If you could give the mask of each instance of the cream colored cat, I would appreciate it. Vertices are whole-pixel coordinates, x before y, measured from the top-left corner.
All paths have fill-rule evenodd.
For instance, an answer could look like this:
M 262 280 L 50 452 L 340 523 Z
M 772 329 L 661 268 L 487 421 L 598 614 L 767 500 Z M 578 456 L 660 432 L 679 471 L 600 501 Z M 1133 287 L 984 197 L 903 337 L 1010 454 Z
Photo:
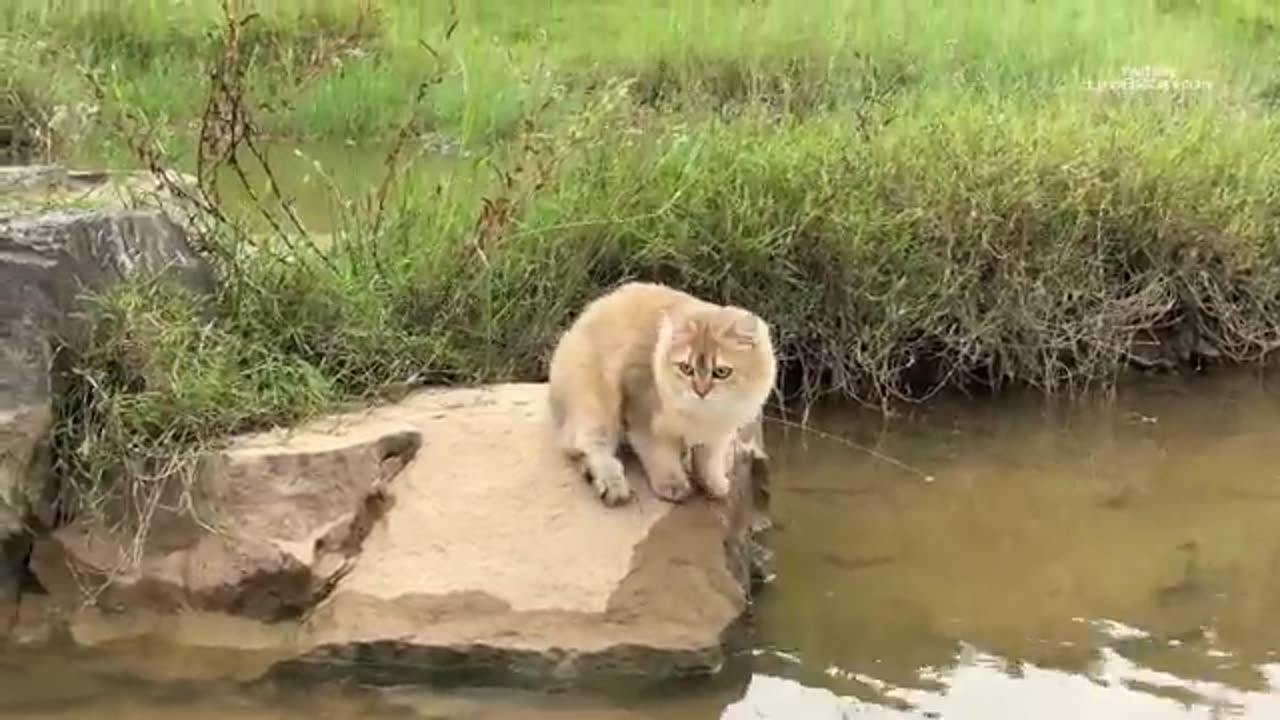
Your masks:
M 561 448 L 578 464 L 606 505 L 621 505 L 633 496 L 616 451 L 623 438 L 639 458 L 654 492 L 663 499 L 679 503 L 693 490 L 684 460 L 685 450 L 692 450 L 693 469 L 710 497 L 724 497 L 730 490 L 730 456 L 737 431 L 758 416 L 775 383 L 777 370 L 769 326 L 756 314 L 741 308 L 712 304 L 662 284 L 631 282 L 589 303 L 561 338 L 551 358 L 549 372 L 551 416 Z

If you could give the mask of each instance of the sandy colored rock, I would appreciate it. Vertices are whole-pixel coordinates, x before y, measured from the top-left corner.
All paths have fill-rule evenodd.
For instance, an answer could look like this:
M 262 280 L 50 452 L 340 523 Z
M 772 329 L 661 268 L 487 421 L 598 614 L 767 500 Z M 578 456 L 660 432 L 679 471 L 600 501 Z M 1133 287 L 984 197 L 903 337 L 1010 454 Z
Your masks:
M 629 505 L 607 509 L 550 443 L 543 384 L 512 384 L 475 388 L 422 390 L 389 405 L 328 418 L 306 426 L 237 440 L 232 463 L 246 463 L 253 457 L 295 457 L 270 479 L 237 483 L 246 500 L 236 503 L 239 539 L 291 537 L 276 547 L 305 548 L 317 534 L 291 530 L 283 512 L 253 517 L 255 504 L 304 514 L 320 498 L 277 490 L 303 469 L 325 465 L 316 453 L 391 435 L 420 438 L 421 445 L 382 491 L 384 513 L 371 520 L 354 556 L 334 578 L 331 591 L 299 618 L 268 622 L 265 615 L 218 621 L 232 609 L 167 610 L 133 578 L 130 594 L 114 596 L 123 612 L 83 609 L 68 627 L 78 644 L 98 646 L 132 638 L 197 647 L 279 652 L 283 659 L 270 670 L 275 677 L 339 677 L 372 683 L 414 683 L 440 680 L 542 687 L 635 681 L 646 683 L 714 673 L 721 669 L 750 599 L 752 488 L 763 475 L 744 444 L 734 474 L 734 488 L 726 502 L 698 496 L 678 506 L 654 498 L 635 462 L 627 468 L 638 495 Z M 191 607 L 192 575 L 173 570 L 184 563 L 152 552 L 146 572 L 158 582 L 186 578 L 184 602 Z M 43 581 L 52 566 L 43 555 L 51 543 L 41 543 L 32 564 Z M 56 535 L 57 546 L 70 546 L 75 536 Z M 744 437 L 758 440 L 758 428 L 747 428 Z M 374 452 L 359 467 L 373 468 Z
M 101 607 L 172 611 L 188 608 L 217 611 L 270 620 L 298 615 L 318 602 L 352 566 L 372 523 L 385 511 L 386 486 L 418 449 L 422 439 L 414 429 L 403 424 L 371 422 L 345 428 L 341 435 L 309 436 L 287 445 L 264 443 L 261 437 L 242 438 L 206 465 L 194 490 L 195 515 L 161 511 L 151 529 L 140 564 L 125 564 L 126 541 L 102 526 L 80 522 L 60 529 L 36 543 L 30 565 L 43 586 L 67 605 L 73 603 L 86 590 L 102 589 L 95 602 Z M 108 584 L 103 581 L 124 570 Z
M 375 682 L 413 681 L 443 676 L 507 683 L 572 682 L 631 676 L 657 679 L 717 672 L 724 659 L 724 641 L 747 605 L 749 573 L 746 546 L 751 507 L 751 463 L 745 459 L 736 466 L 734 491 L 725 503 L 699 496 L 679 506 L 654 498 L 635 463 L 629 468 L 638 499 L 619 508 L 606 508 L 552 446 L 545 417 L 545 384 L 515 384 L 474 389 L 430 390 L 413 394 L 397 404 L 370 411 L 366 417 L 412 425 L 425 438 L 424 447 L 390 488 L 395 503 L 366 539 L 361 559 L 302 627 L 303 656 L 278 668 L 280 672 L 331 672 Z

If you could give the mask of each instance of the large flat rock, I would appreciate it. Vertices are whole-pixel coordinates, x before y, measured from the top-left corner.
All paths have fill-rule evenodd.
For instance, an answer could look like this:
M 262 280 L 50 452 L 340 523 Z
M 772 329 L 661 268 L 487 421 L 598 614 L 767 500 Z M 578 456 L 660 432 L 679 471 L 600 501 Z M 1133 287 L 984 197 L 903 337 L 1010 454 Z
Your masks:
M 79 609 L 68 621 L 69 634 L 80 644 L 102 646 L 147 636 L 149 645 L 270 651 L 278 656 L 269 672 L 290 677 L 338 677 L 371 683 L 451 682 L 542 687 L 649 683 L 716 673 L 723 665 L 749 603 L 754 556 L 750 535 L 757 508 L 753 495 L 765 467 L 750 452 L 760 441 L 759 426 L 746 428 L 729 499 L 715 502 L 700 494 L 677 506 L 655 498 L 635 462 L 628 465 L 637 498 L 623 507 L 607 508 L 552 445 L 543 384 L 510 384 L 475 388 L 422 390 L 393 404 L 325 418 L 306 426 L 234 439 L 223 467 L 245 467 L 253 472 L 230 478 L 207 477 L 212 487 L 234 488 L 233 534 L 152 545 L 136 577 L 126 577 L 118 602 Z M 190 549 L 230 541 L 270 573 L 287 574 L 300 564 L 313 580 L 303 585 L 313 602 L 296 617 L 277 619 L 244 609 L 272 605 L 254 594 L 275 593 L 279 583 L 252 582 L 216 583 L 204 577 L 232 577 Z M 83 566 L 94 561 L 78 530 L 38 542 L 32 565 L 43 579 L 60 574 L 51 545 Z M 334 518 L 350 542 L 339 566 L 315 562 L 321 555 L 304 552 L 326 523 L 302 522 L 306 518 Z M 290 537 L 301 538 L 288 565 L 251 552 L 265 543 L 287 550 Z M 261 481 L 260 502 L 252 502 L 256 457 L 281 459 Z M 368 487 L 377 487 L 378 512 L 352 515 Z M 413 440 L 396 444 L 394 467 L 379 473 L 379 458 L 388 455 L 388 438 Z M 290 506 L 297 506 L 299 530 L 288 532 Z M 341 497 L 324 503 L 328 488 L 345 488 Z M 340 467 L 351 467 L 351 481 L 337 482 Z
M 390 487 L 393 504 L 367 537 L 358 563 L 307 620 L 299 636 L 305 652 L 281 670 L 333 672 L 370 681 L 400 682 L 443 677 L 501 683 L 593 682 L 630 676 L 656 679 L 714 673 L 723 663 L 725 642 L 749 602 L 747 546 L 751 512 L 751 462 L 745 459 L 737 467 L 735 490 L 726 502 L 711 501 L 700 495 L 679 506 L 655 498 L 634 463 L 630 466 L 638 500 L 618 508 L 606 508 L 552 446 L 545 416 L 545 385 L 517 384 L 473 389 L 428 390 L 365 414 L 361 422 L 395 422 L 414 427 L 424 440 L 421 449 Z M 310 442 L 305 432 L 285 442 Z

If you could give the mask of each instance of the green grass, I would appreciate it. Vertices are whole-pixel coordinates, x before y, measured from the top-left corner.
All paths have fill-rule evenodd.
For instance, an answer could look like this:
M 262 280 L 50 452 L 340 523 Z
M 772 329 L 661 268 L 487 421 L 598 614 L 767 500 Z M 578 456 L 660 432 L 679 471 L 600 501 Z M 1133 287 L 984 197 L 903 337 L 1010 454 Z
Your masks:
M 922 92 L 974 92 L 996 97 L 1048 97 L 1077 91 L 1085 81 L 1118 78 L 1125 66 L 1165 66 L 1244 101 L 1276 92 L 1279 9 L 1263 0 L 1202 3 L 1184 0 L 1034 2 L 1009 0 L 982 5 L 938 0 L 814 0 L 801 6 L 778 1 L 698 0 L 683 3 L 587 2 L 459 2 L 455 17 L 445 1 L 243 3 L 261 14 L 245 31 L 258 60 L 260 97 L 290 102 L 267 114 L 264 123 L 278 135 L 368 143 L 388 139 L 410 108 L 411 87 L 430 76 L 434 61 L 422 42 L 444 55 L 452 70 L 433 96 L 432 129 L 476 148 L 509 137 L 520 120 L 546 107 L 575 107 L 605 79 L 621 75 L 639 77 L 643 99 L 692 111 L 765 99 L 788 110 L 824 109 L 901 88 Z M 82 83 L 76 64 L 113 72 L 121 94 L 174 139 L 199 115 L 204 62 L 212 54 L 220 17 L 216 0 L 51 3 L 15 0 L 0 11 L 0 33 L 24 51 L 4 64 L 36 62 L 59 96 L 74 96 Z M 340 47 L 330 71 L 287 93 L 280 93 L 322 48 Z M 86 148 L 111 138 L 102 128 L 86 128 Z M 444 32 L 456 18 L 456 32 L 446 41 Z
M 456 139 L 476 156 L 404 174 L 381 225 L 359 207 L 373 181 L 360 169 L 335 179 L 333 235 L 322 243 L 209 236 L 224 288 L 205 305 L 142 282 L 98 299 L 99 333 L 62 398 L 57 456 L 88 498 L 117 489 L 134 461 L 153 469 L 238 431 L 298 420 L 349 401 L 367 401 L 408 383 L 539 379 L 555 337 L 585 301 L 625 278 L 655 279 L 756 309 L 775 326 L 790 397 L 830 391 L 874 403 L 925 395 L 939 388 L 1022 385 L 1067 395 L 1111 385 L 1135 359 L 1258 361 L 1280 341 L 1280 121 L 1276 117 L 1279 9 L 1263 2 L 1005 2 L 877 1 L 627 3 L 565 1 L 459 4 L 456 30 L 446 42 L 447 2 L 383 2 L 372 15 L 346 4 L 274 3 L 250 33 L 255 97 L 290 100 L 261 110 L 262 129 L 285 144 L 384 146 L 413 115 L 413 87 L 445 68 L 414 129 Z M 203 100 L 201 78 L 217 47 L 215 3 L 125 3 L 108 16 L 86 4 L 16 1 L 0 11 L 12 96 L 44 110 L 83 101 L 84 83 L 55 47 L 107 73 L 116 100 L 61 127 L 66 157 L 121 145 L 104 122 L 122 107 L 140 111 L 183 162 Z M 1120 79 L 1132 67 L 1168 68 L 1202 86 L 1167 92 L 1097 94 L 1086 84 Z M 298 84 L 315 51 L 354 37 L 336 64 Z M 476 236 L 477 219 L 510 201 L 515 213 L 491 235 Z
M 185 310 L 168 314 L 171 295 L 126 288 L 108 305 L 101 359 L 88 358 L 84 368 L 107 398 L 147 396 L 144 436 L 192 426 L 191 439 L 292 419 L 333 402 L 373 397 L 390 383 L 539 379 L 554 338 L 587 299 L 627 277 L 667 281 L 719 300 L 757 308 L 774 326 L 795 390 L 834 390 L 872 401 L 950 385 L 1028 384 L 1068 394 L 1110 383 L 1129 360 L 1136 340 L 1193 334 L 1233 360 L 1252 360 L 1280 340 L 1280 249 L 1275 198 L 1280 194 L 1280 123 L 1223 122 L 1212 108 L 1185 110 L 1173 122 L 1168 107 L 1087 111 L 1054 104 L 996 117 L 978 100 L 902 108 L 902 115 L 866 140 L 839 114 L 791 122 L 766 115 L 662 125 L 619 143 L 621 115 L 597 123 L 562 157 L 557 172 L 519 214 L 517 223 L 478 250 L 471 233 L 479 199 L 473 190 L 495 190 L 479 179 L 434 196 L 423 188 L 402 188 L 393 224 L 374 237 L 366 223 L 340 228 L 333 245 L 302 245 L 277 262 L 260 253 L 231 271 L 212 326 Z M 145 361 L 118 377 L 122 337 L 137 323 L 202 338 L 201 344 L 128 343 Z M 206 361 L 192 363 L 186 349 L 151 353 L 148 348 L 187 347 Z M 290 378 L 307 378 L 301 396 Z M 121 406 L 122 424 L 137 407 Z M 278 401 L 263 388 L 280 384 Z

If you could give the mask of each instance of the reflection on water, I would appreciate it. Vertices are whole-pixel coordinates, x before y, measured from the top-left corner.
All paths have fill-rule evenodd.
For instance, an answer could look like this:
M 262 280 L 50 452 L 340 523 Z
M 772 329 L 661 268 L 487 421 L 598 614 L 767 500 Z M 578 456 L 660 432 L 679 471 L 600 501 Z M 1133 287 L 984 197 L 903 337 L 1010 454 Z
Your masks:
M 165 652 L 146 660 L 147 648 L 125 646 L 109 651 L 77 649 L 0 649 L 0 718 L 31 720 L 98 720 L 105 717 L 126 720 L 345 720 L 556 720 L 694 720 L 717 717 L 721 709 L 735 698 L 721 689 L 681 698 L 623 702 L 589 697 L 552 696 L 503 690 L 478 690 L 448 693 L 419 688 L 362 688 L 337 681 L 321 686 L 267 680 L 242 681 L 239 669 L 213 656 L 202 674 L 187 666 L 176 672 L 165 665 L 176 659 Z
M 864 700 L 939 712 L 946 718 L 1021 718 L 1033 706 L 1037 717 L 1094 707 L 1109 717 L 1188 718 L 1184 705 L 1205 709 L 1222 698 L 1235 707 L 1215 716 L 1271 717 L 1280 697 L 1271 687 L 1280 641 L 1280 484 L 1280 399 L 1257 378 L 1239 375 L 1184 385 L 1153 385 L 1124 394 L 1110 407 L 1050 409 L 1039 403 L 934 404 L 884 430 L 864 418 L 827 418 L 821 425 L 933 475 L 931 482 L 830 441 L 797 438 L 778 444 L 775 512 L 784 527 L 775 534 L 779 582 L 762 601 L 760 645 L 775 650 L 761 664 L 769 671 Z
M 299 688 L 237 681 L 227 661 L 210 658 L 202 682 L 148 670 L 135 653 L 0 650 L 0 716 L 32 718 L 152 717 L 285 718 L 600 718 L 604 720 L 724 718 L 931 718 L 987 720 L 1034 718 L 1280 718 L 1280 440 L 1280 400 L 1258 377 L 1235 375 L 1135 388 L 1110 405 L 1049 408 L 1036 401 L 936 402 L 886 423 L 873 414 L 815 413 L 814 425 L 920 469 L 913 474 L 838 441 L 775 426 L 773 492 L 777 581 L 766 589 L 756 609 L 757 647 L 741 664 L 755 674 L 741 704 L 749 673 L 727 679 L 705 692 L 657 700 L 530 696 L 503 692 L 452 694 L 413 689 Z
M 744 698 L 725 711 L 721 720 L 798 717 L 808 720 L 838 720 L 849 717 L 883 720 L 907 720 L 911 718 L 945 718 L 949 720 L 983 720 L 987 718 L 1035 718 L 1039 720 L 1076 720 L 1080 718 L 1121 718 L 1129 720 L 1248 718 L 1280 718 L 1280 695 L 1273 692 L 1245 691 L 1219 683 L 1197 682 L 1144 668 L 1112 650 L 1103 648 L 1099 661 L 1085 674 L 1076 674 L 1024 664 L 1012 669 L 1008 660 L 965 647 L 959 665 L 943 673 L 927 673 L 937 688 L 929 690 L 886 687 L 872 678 L 847 676 L 878 688 L 884 699 L 875 704 L 837 695 L 830 690 L 808 687 L 788 679 L 766 675 L 756 675 Z M 1272 683 L 1280 687 L 1280 665 L 1274 664 L 1261 667 Z
M 284 140 L 260 144 L 272 172 L 268 175 L 256 157 L 246 148 L 237 155 L 239 170 L 229 165 L 219 166 L 215 184 L 220 208 L 255 233 L 271 233 L 274 223 L 291 234 L 296 230 L 273 191 L 272 180 L 308 233 L 320 238 L 356 228 L 349 226 L 360 217 L 348 204 L 365 204 L 376 197 L 388 173 L 388 159 L 394 147 L 390 144 L 369 144 L 351 145 L 329 142 L 302 142 Z M 476 173 L 477 160 L 445 139 L 425 139 L 405 143 L 400 147 L 393 175 L 396 187 L 408 188 L 424 197 L 436 190 L 436 185 L 447 180 L 446 186 L 459 193 L 472 192 L 468 184 Z M 89 149 L 66 160 L 71 166 L 86 169 L 120 166 L 120 162 Z M 176 160 L 178 170 L 194 175 L 196 162 L 193 156 Z M 144 172 L 146 167 L 126 163 L 122 169 Z M 387 207 L 394 207 L 395 196 L 387 199 Z
M 268 232 L 273 228 L 260 209 L 268 209 L 280 227 L 292 232 L 294 228 L 274 197 L 270 181 L 273 177 L 295 214 L 310 234 L 327 235 L 347 229 L 346 225 L 359 217 L 342 203 L 369 201 L 381 186 L 388 171 L 387 160 L 392 147 L 372 145 L 351 146 L 328 143 L 282 144 L 269 145 L 265 151 L 272 169 L 270 178 L 246 150 L 242 163 L 245 174 L 243 181 L 234 168 L 226 167 L 218 175 L 217 186 L 226 207 L 255 231 Z M 414 179 L 437 179 L 448 175 L 461 183 L 471 162 L 453 150 L 429 143 L 406 145 L 398 157 L 398 170 L 394 175 L 398 184 L 407 185 Z M 255 196 L 262 201 L 259 206 L 254 203 Z

